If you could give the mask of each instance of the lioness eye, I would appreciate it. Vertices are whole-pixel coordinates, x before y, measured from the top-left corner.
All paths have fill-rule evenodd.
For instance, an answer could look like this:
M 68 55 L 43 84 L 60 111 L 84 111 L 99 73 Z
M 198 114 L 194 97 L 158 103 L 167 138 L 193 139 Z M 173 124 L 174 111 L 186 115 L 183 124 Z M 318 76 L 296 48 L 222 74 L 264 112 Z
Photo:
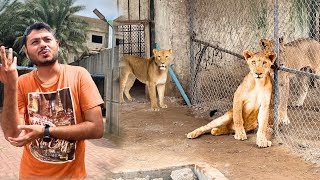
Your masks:
M 165 57 L 168 58 L 168 56 Z
M 263 65 L 267 64 L 266 60 L 265 62 L 264 60 Z
M 160 56 L 159 54 L 158 58 L 162 57 Z
M 256 65 L 256 62 L 254 61 L 252 61 L 252 65 Z

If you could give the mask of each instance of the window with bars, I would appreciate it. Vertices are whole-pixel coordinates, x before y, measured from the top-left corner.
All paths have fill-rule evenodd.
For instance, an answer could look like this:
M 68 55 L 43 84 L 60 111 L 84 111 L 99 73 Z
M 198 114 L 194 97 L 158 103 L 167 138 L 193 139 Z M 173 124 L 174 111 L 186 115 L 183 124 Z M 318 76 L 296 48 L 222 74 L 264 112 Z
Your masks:
M 144 25 L 142 24 L 136 24 L 134 25 L 122 25 L 118 27 L 118 31 L 120 35 L 120 39 L 117 40 L 117 44 L 119 44 L 120 53 L 122 56 L 127 55 L 134 55 L 142 57 L 146 57 L 145 50 L 145 36 Z

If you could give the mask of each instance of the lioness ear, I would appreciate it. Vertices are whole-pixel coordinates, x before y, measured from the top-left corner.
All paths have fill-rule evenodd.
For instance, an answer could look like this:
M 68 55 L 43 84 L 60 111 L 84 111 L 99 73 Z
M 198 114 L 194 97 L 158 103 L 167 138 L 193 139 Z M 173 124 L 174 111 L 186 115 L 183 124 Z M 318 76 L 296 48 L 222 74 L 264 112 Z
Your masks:
M 261 50 L 265 49 L 267 45 L 265 44 L 267 44 L 266 41 L 268 40 L 264 39 L 261 39 L 259 44 L 261 49 Z
M 169 53 L 172 54 L 172 49 L 169 49 Z
M 266 39 L 261 39 L 259 44 L 262 51 L 266 49 L 268 46 L 272 48 L 274 47 L 272 47 L 273 45 L 273 41 Z
M 284 44 L 284 37 L 283 36 L 279 38 L 279 42 L 280 44 Z
M 270 58 L 270 60 L 272 63 L 273 64 L 276 59 L 277 55 L 274 53 L 268 53 L 265 55 L 269 60 Z
M 250 58 L 254 56 L 254 53 L 250 51 L 246 50 L 246 52 L 245 50 L 243 54 L 244 56 L 246 61 Z
M 157 49 L 153 49 L 153 53 L 154 55 L 158 53 L 158 50 Z

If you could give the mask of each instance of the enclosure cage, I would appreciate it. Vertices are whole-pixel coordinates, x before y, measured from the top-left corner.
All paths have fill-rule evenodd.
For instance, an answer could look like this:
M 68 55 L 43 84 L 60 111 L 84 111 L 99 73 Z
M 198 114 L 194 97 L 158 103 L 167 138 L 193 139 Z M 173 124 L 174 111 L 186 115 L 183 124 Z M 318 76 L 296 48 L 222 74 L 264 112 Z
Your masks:
M 274 41 L 274 49 L 278 56 L 273 80 L 274 88 L 274 104 L 273 109 L 275 125 L 275 138 L 280 142 L 285 144 L 311 162 L 320 163 L 320 117 L 320 89 L 319 85 L 320 55 L 319 35 L 320 29 L 320 0 L 228 0 L 224 1 L 216 0 L 187 0 L 187 10 L 189 15 L 190 51 L 191 82 L 188 93 L 192 103 L 194 111 L 198 116 L 208 116 L 209 111 L 215 109 L 222 113 L 232 108 L 233 94 L 240 83 L 249 70 L 242 54 L 246 49 L 255 52 L 260 51 L 259 40 L 265 38 Z M 278 40 L 283 37 L 283 41 Z
M 141 57 L 145 57 L 145 28 L 144 24 L 131 24 L 127 23 L 129 24 L 122 24 L 118 26 L 118 32 L 119 38 L 117 38 L 117 43 L 119 46 L 119 52 L 121 56 L 132 55 L 140 56 Z

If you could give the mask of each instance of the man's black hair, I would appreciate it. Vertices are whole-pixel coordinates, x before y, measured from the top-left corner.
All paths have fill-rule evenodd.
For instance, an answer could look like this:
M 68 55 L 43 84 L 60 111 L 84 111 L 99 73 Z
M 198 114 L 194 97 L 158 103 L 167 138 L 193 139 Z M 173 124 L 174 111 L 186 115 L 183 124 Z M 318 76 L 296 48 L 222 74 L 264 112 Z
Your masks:
M 52 29 L 48 24 L 41 22 L 39 23 L 35 23 L 26 28 L 26 29 L 23 35 L 22 41 L 22 45 L 25 45 L 26 47 L 27 37 L 31 32 L 33 30 L 38 30 L 45 29 L 52 33 L 54 36 L 54 31 Z

